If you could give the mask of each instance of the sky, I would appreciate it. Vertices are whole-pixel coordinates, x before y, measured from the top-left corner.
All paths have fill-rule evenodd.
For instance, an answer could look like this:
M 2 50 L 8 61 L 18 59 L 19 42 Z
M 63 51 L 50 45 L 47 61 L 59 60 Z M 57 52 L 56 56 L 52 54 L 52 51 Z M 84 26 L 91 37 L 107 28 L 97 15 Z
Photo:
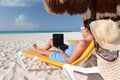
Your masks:
M 41 0 L 0 0 L 0 31 L 80 31 L 81 23 L 81 15 L 79 14 L 71 16 L 70 15 L 66 13 L 61 15 L 49 14 L 44 8 L 43 1 Z

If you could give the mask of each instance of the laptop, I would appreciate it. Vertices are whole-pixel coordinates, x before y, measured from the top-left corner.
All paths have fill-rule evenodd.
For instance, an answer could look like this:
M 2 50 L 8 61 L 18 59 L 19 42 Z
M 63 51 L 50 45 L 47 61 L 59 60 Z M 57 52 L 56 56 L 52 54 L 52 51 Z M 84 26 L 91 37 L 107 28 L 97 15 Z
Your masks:
M 53 34 L 53 45 L 58 48 L 62 49 L 63 51 L 68 48 L 68 45 L 64 44 L 64 35 L 62 34 Z
M 63 34 L 53 34 L 53 44 L 55 47 L 59 47 L 59 46 L 64 44 L 64 38 Z

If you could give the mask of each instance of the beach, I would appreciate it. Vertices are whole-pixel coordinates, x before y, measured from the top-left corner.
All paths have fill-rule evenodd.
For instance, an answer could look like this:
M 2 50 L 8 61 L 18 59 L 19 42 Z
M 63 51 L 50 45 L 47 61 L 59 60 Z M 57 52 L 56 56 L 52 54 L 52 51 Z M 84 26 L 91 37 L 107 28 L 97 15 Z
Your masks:
M 68 80 L 68 79 L 65 75 L 61 68 L 51 65 L 41 61 L 37 61 L 33 62 L 33 64 L 28 71 L 26 71 L 20 66 L 19 59 L 17 53 L 19 51 L 21 51 L 32 47 L 32 46 L 35 42 L 39 48 L 44 47 L 44 46 L 49 39 L 53 37 L 52 36 L 53 33 L 28 33 L 26 34 L 0 34 L 0 80 Z M 80 32 L 64 32 L 64 39 L 66 44 L 66 40 L 73 39 L 77 40 L 82 39 L 82 36 Z M 80 80 L 87 80 L 87 77 L 83 75 L 77 74 L 77 78 Z M 28 64 L 30 63 L 31 58 L 25 58 L 25 63 Z M 97 80 L 99 80 L 98 78 Z

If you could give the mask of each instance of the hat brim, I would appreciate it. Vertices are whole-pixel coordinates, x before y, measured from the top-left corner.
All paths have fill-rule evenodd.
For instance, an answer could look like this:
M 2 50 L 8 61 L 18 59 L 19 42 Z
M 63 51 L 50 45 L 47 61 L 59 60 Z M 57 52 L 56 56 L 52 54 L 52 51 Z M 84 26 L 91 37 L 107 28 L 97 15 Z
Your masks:
M 115 51 L 120 50 L 120 44 L 109 44 L 102 41 L 97 40 L 97 37 L 95 38 L 98 43 L 102 48 L 107 49 L 113 51 Z
M 90 28 L 92 33 L 94 37 L 96 42 L 103 48 L 108 50 L 115 51 L 120 50 L 120 37 L 117 39 L 115 43 L 109 44 L 111 43 L 106 43 L 102 40 L 99 39 L 99 37 L 97 37 L 96 32 L 97 25 L 92 26 L 94 25 L 91 26 L 90 24 Z

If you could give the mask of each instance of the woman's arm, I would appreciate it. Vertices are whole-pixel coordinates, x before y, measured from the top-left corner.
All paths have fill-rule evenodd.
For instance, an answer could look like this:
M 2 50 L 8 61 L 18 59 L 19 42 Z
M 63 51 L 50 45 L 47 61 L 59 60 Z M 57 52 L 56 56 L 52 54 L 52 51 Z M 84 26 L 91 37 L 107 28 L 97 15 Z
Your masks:
M 89 45 L 88 42 L 87 42 L 83 40 L 80 41 L 75 44 L 75 48 L 74 49 L 71 53 L 72 53 L 70 57 L 67 56 L 62 50 L 58 49 L 59 52 L 60 50 L 60 52 L 66 61 L 67 63 L 71 63 L 77 59 L 84 51 L 88 46 Z

